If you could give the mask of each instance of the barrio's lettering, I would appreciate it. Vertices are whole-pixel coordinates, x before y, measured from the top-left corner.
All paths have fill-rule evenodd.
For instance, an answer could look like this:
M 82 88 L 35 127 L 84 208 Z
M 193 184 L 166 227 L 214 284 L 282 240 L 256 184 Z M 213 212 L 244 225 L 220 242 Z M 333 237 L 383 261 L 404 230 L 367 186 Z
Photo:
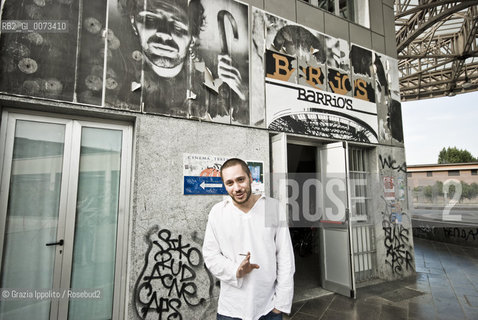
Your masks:
M 329 85 L 333 93 L 341 94 L 342 95 L 346 95 L 350 90 L 351 92 L 351 87 L 349 77 L 347 74 L 341 74 L 340 72 L 332 70 L 329 70 L 329 75 L 328 77 L 329 81 Z
M 321 69 L 320 68 L 310 67 L 312 66 L 302 67 L 302 66 L 299 68 L 302 73 L 300 76 L 303 77 L 305 76 L 306 81 L 310 86 L 321 89 L 317 86 L 319 85 L 322 86 L 324 83 L 324 76 Z
M 283 81 L 288 81 L 291 77 L 295 70 L 292 65 L 292 62 L 296 59 L 283 55 L 267 50 L 266 55 L 266 75 L 267 77 Z
M 369 101 L 369 99 L 367 91 L 367 82 L 361 79 L 356 79 L 354 85 L 355 89 L 354 96 L 357 98 L 364 100 Z
M 344 107 L 348 110 L 353 110 L 353 103 L 352 99 L 344 97 L 336 97 L 332 95 L 326 94 L 328 93 L 317 92 L 313 90 L 306 90 L 302 88 L 297 88 L 298 95 L 297 98 L 298 100 L 310 102 L 325 106 L 329 106 L 343 109 Z

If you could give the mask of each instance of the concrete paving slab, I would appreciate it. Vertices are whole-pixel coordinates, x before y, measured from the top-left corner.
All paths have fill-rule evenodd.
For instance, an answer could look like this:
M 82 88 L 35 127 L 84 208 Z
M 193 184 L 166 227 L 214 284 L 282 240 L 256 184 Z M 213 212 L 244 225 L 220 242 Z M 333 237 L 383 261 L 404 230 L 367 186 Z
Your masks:
M 285 320 L 336 319 L 398 320 L 458 319 L 473 320 L 478 319 L 478 262 L 476 249 L 415 238 L 415 249 L 419 254 L 419 261 L 416 275 L 401 280 L 386 282 L 381 282 L 368 286 L 361 286 L 357 291 L 357 299 L 352 299 L 335 294 L 329 295 L 306 301 L 295 303 L 290 317 L 284 317 Z

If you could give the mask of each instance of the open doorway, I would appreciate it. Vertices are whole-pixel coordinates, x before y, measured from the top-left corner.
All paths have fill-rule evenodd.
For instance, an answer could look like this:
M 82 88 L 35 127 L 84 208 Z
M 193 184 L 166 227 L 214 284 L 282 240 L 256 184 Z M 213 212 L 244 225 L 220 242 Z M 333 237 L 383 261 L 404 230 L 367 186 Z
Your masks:
M 354 271 L 352 261 L 352 245 L 350 216 L 349 212 L 350 204 L 348 181 L 348 144 L 344 142 L 328 142 L 289 136 L 285 133 L 271 134 L 272 178 L 272 195 L 288 208 L 289 227 L 303 227 L 296 230 L 291 228 L 291 233 L 296 249 L 296 268 L 294 301 L 311 299 L 329 293 L 327 290 L 341 294 L 348 297 L 355 297 L 355 288 Z M 300 241 L 307 239 L 305 248 L 301 250 Z
M 297 227 L 291 226 L 290 231 L 294 248 L 296 269 L 295 278 L 294 301 L 300 301 L 315 298 L 330 292 L 321 287 L 319 230 L 317 224 L 306 227 L 304 226 Z M 298 182 L 301 191 L 303 184 L 307 178 L 318 178 L 319 172 L 319 165 L 317 157 L 317 146 L 312 146 L 287 143 L 287 167 L 288 177 Z M 301 192 L 297 199 L 300 215 L 303 212 L 304 200 Z M 314 197 L 308 197 L 309 204 L 309 208 L 315 208 L 315 202 L 319 200 Z

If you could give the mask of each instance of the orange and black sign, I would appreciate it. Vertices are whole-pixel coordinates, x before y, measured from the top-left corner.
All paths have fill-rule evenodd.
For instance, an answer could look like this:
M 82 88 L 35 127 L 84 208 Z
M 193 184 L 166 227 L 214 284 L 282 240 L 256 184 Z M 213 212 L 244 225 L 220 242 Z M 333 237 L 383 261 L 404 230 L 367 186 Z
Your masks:
M 315 88 L 320 89 L 324 84 L 324 75 L 321 69 L 322 68 L 309 66 L 303 67 L 305 66 L 299 66 L 299 70 L 301 71 L 299 75 L 300 78 L 304 78 L 307 84 Z
M 268 50 L 266 50 L 266 77 L 275 79 L 283 81 L 295 82 L 294 76 L 297 70 L 293 67 L 296 65 L 296 58 Z
M 345 95 L 352 91 L 352 88 L 349 74 L 343 73 L 340 72 L 333 69 L 329 69 L 328 72 L 328 84 L 331 92 L 338 94 Z
M 354 97 L 357 98 L 361 99 L 366 101 L 375 103 L 375 92 L 373 87 L 372 84 L 363 79 L 354 79 Z

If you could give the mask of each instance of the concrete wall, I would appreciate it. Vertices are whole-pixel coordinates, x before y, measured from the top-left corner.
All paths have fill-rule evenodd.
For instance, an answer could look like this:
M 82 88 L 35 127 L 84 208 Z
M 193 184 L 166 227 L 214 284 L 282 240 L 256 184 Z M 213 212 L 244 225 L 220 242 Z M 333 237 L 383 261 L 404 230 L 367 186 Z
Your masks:
M 462 246 L 478 247 L 478 228 L 457 223 L 449 222 L 445 224 L 440 222 L 413 220 L 413 233 L 415 237 L 455 244 Z
M 200 195 L 183 195 L 183 153 L 189 153 L 235 157 L 264 161 L 264 172 L 269 172 L 269 133 L 265 130 L 144 115 L 137 118 L 135 137 L 136 145 L 135 156 L 133 209 L 131 213 L 130 258 L 128 291 L 129 319 L 136 319 L 142 303 L 153 301 L 152 293 L 146 292 L 150 289 L 157 294 L 157 299 L 176 307 L 183 319 L 213 319 L 216 311 L 217 285 L 203 265 L 200 252 L 209 210 L 214 204 L 222 200 L 222 196 Z M 164 278 L 168 284 L 176 278 L 179 290 L 184 290 L 178 301 L 169 299 L 169 287 L 162 282 L 164 275 L 172 275 L 172 278 Z M 190 280 L 181 279 L 181 274 L 174 274 L 181 267 L 181 263 L 189 267 L 186 271 L 192 275 Z M 171 269 L 162 267 L 170 264 L 161 262 L 172 257 L 176 260 Z M 158 317 L 157 311 L 149 310 L 148 317 Z M 158 277 L 158 279 L 144 279 L 149 276 Z M 163 240 L 169 233 L 170 241 Z M 156 240 L 160 245 L 152 244 Z M 170 311 L 163 314 L 174 314 Z M 155 308 L 154 302 L 151 308 Z
M 372 193 L 374 196 L 374 218 L 376 239 L 378 276 L 383 279 L 394 279 L 399 278 L 413 274 L 415 270 L 413 237 L 412 233 L 411 216 L 409 212 L 408 203 L 406 168 L 404 149 L 400 147 L 386 146 L 378 146 L 373 152 L 372 159 L 375 159 L 374 167 L 374 171 L 378 173 L 375 177 L 377 181 L 374 185 L 376 189 Z M 394 195 L 385 195 L 384 179 L 392 178 L 394 183 Z

